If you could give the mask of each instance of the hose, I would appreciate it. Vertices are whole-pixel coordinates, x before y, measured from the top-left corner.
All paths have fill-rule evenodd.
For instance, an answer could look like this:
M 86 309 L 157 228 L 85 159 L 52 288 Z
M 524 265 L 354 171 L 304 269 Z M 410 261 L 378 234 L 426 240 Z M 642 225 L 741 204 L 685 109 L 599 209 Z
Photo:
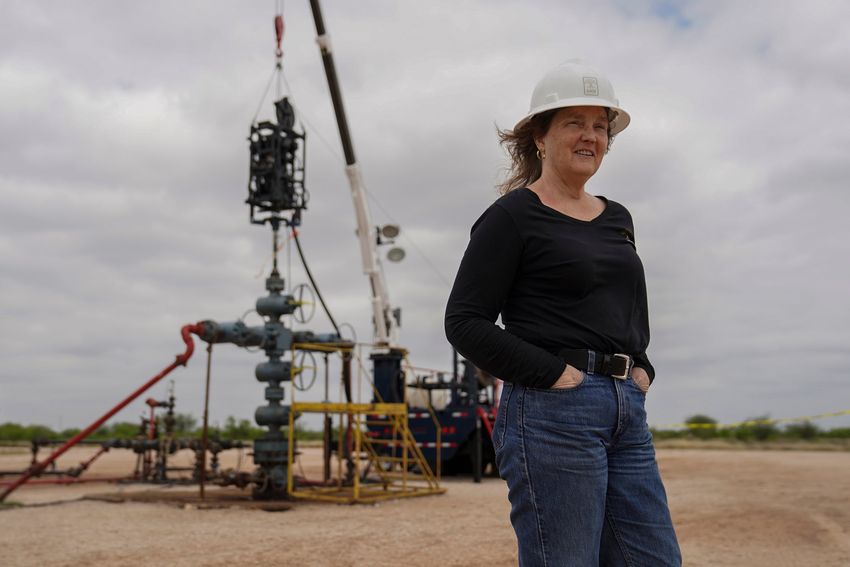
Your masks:
M 341 337 L 341 333 L 339 327 L 330 312 L 307 264 L 298 236 L 297 230 L 293 229 L 292 234 L 298 253 L 307 276 L 314 289 L 323 309 L 335 330 L 337 334 Z

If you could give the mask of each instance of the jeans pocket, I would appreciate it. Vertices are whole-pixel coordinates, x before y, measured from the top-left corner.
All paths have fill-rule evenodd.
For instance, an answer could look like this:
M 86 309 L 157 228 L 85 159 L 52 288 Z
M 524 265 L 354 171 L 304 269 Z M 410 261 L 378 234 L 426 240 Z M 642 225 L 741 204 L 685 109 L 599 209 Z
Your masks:
M 507 415 L 510 405 L 510 401 L 513 390 L 513 385 L 509 383 L 505 382 L 502 389 L 497 415 L 493 426 L 492 441 L 494 449 L 497 453 L 501 448 L 505 434 Z
M 587 371 L 580 371 L 580 376 L 574 383 L 564 387 L 556 387 L 541 388 L 531 387 L 525 388 L 528 390 L 553 393 L 558 393 L 571 392 L 580 388 L 587 380 Z
M 573 390 L 580 387 L 586 380 L 587 374 L 585 371 L 580 371 L 580 375 L 578 379 L 573 383 L 567 386 L 557 387 L 551 387 L 548 389 L 555 391 L 562 391 Z

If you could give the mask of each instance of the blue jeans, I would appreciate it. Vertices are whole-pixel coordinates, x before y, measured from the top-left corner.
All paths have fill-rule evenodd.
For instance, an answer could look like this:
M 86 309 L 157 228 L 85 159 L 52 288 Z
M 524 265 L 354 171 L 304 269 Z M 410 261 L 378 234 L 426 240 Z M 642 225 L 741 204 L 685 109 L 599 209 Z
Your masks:
M 677 567 L 681 565 L 681 557 L 655 455 L 644 407 L 645 395 L 631 378 L 619 380 L 586 372 L 580 385 L 569 389 L 534 389 L 506 383 L 502 393 L 499 412 L 494 426 L 493 439 L 500 476 L 507 481 L 511 506 L 511 521 L 517 536 L 520 567 L 615 567 Z

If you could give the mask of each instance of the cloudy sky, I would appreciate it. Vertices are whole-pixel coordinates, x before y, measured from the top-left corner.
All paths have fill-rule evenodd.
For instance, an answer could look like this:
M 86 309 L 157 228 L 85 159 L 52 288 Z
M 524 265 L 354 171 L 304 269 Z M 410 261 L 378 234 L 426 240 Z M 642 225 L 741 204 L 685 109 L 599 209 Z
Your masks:
M 651 424 L 674 423 L 700 411 L 727 422 L 759 415 L 788 417 L 850 409 L 850 246 L 848 242 L 850 117 L 850 4 L 842 1 L 684 1 L 514 2 L 487 0 L 414 2 L 325 0 L 323 6 L 374 221 L 401 223 L 407 259 L 385 268 L 392 300 L 404 309 L 402 339 L 416 365 L 448 369 L 451 354 L 441 327 L 444 304 L 472 223 L 496 196 L 494 187 L 506 162 L 495 137 L 495 126 L 508 127 L 526 112 L 533 84 L 547 69 L 568 58 L 583 57 L 607 72 L 632 120 L 587 188 L 630 207 L 648 280 L 653 338 L 649 352 L 659 373 L 648 402 Z M 269 228 L 249 225 L 245 204 L 248 157 L 246 136 L 273 68 L 273 2 L 4 1 L 0 6 L 0 420 L 60 427 L 85 425 L 165 366 L 183 349 L 178 328 L 201 319 L 228 321 L 241 317 L 261 294 L 271 246 Z M 362 341 L 371 337 L 368 283 L 362 274 L 353 213 L 339 143 L 307 1 L 285 1 L 284 93 L 291 96 L 308 131 L 307 183 L 311 198 L 301 234 L 307 258 L 337 319 L 351 323 Z M 263 356 L 224 345 L 213 356 L 212 419 L 251 418 L 264 393 L 252 370 Z M 201 348 L 188 366 L 173 373 L 180 411 L 201 415 L 205 354 Z M 331 324 L 319 314 L 305 327 L 328 332 Z M 134 421 L 144 407 L 139 401 L 118 417 Z M 293 258 L 289 283 L 307 280 Z M 271 116 L 271 95 L 261 107 L 260 118 Z M 321 399 L 320 382 L 302 398 Z M 823 426 L 847 425 L 848 419 L 830 419 Z M 165 382 L 150 394 L 165 397 Z

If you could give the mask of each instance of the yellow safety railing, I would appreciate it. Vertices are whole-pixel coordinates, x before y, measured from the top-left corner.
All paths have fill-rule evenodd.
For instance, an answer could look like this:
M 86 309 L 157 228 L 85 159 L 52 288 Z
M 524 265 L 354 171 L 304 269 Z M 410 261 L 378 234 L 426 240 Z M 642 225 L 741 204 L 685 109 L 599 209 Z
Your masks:
M 337 344 L 301 343 L 293 345 L 293 350 L 348 353 L 358 365 L 358 378 L 365 376 L 371 388 L 374 403 L 338 402 L 296 402 L 294 390 L 289 414 L 288 441 L 289 447 L 287 489 L 292 498 L 343 503 L 365 503 L 388 499 L 445 493 L 439 482 L 439 470 L 435 476 L 408 426 L 409 409 L 406 403 L 384 403 L 365 368 L 358 348 L 363 344 L 343 343 Z M 294 475 L 295 451 L 295 418 L 303 413 L 318 413 L 338 416 L 337 463 L 335 478 L 312 481 L 305 479 L 296 482 Z M 370 435 L 369 425 L 383 425 L 390 432 L 386 435 Z M 437 439 L 439 448 L 441 429 L 433 411 L 429 408 L 437 430 Z M 348 462 L 347 470 L 343 470 L 343 460 Z
M 299 486 L 293 480 L 294 441 L 290 439 L 290 465 L 288 469 L 288 492 L 294 498 L 345 503 L 365 503 L 388 499 L 445 493 L 421 452 L 407 424 L 408 410 L 406 404 L 376 403 L 362 404 L 350 403 L 292 402 L 289 423 L 290 432 L 294 431 L 295 414 L 312 413 L 330 413 L 340 416 L 340 425 L 337 448 L 338 461 L 337 478 L 325 485 L 313 483 Z M 351 448 L 349 457 L 354 466 L 349 481 L 345 481 L 342 469 L 342 456 L 345 452 L 347 442 L 344 424 L 346 417 L 351 425 Z M 367 425 L 376 416 L 382 416 L 381 423 L 392 427 L 392 435 L 388 437 L 374 438 L 367 435 Z M 389 455 L 383 454 L 382 448 L 393 448 Z M 371 482 L 367 474 L 373 472 L 375 478 Z

